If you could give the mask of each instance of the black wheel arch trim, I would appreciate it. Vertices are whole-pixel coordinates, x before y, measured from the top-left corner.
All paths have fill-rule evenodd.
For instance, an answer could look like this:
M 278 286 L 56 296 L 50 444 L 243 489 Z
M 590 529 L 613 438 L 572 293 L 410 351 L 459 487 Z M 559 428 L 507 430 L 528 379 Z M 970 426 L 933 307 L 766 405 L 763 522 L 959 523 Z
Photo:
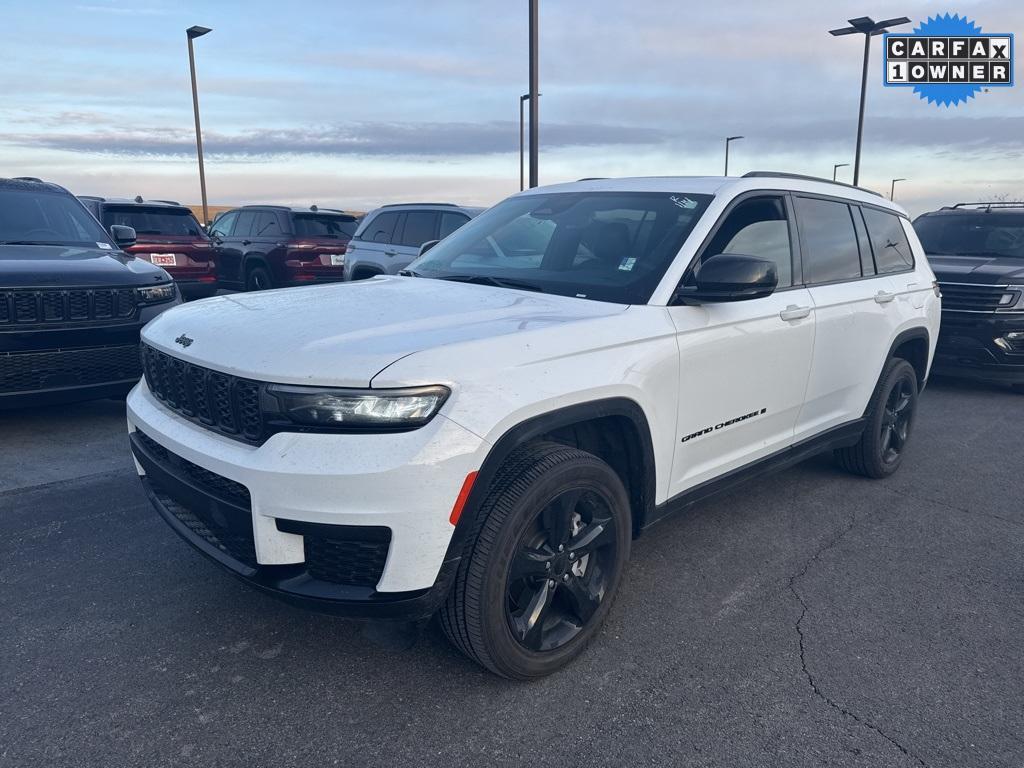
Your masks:
M 508 430 L 493 444 L 482 464 L 454 532 L 444 562 L 460 558 L 476 525 L 477 517 L 499 467 L 516 448 L 552 431 L 608 417 L 627 418 L 636 432 L 640 448 L 640 456 L 629 456 L 630 469 L 639 469 L 641 480 L 639 488 L 626 487 L 637 507 L 631 510 L 634 534 L 643 528 L 654 510 L 656 480 L 654 450 L 648 420 L 642 408 L 636 401 L 623 397 L 613 397 L 567 406 L 526 419 Z
M 882 369 L 879 374 L 880 379 L 887 362 L 895 357 L 896 350 L 909 341 L 920 340 L 924 341 L 927 349 L 924 363 L 926 368 L 919 376 L 918 387 L 922 391 L 927 381 L 928 373 L 928 356 L 931 350 L 931 338 L 929 330 L 923 326 L 917 326 L 903 331 L 896 336 L 891 345 L 887 355 L 882 364 Z M 914 365 L 913 361 L 907 361 Z

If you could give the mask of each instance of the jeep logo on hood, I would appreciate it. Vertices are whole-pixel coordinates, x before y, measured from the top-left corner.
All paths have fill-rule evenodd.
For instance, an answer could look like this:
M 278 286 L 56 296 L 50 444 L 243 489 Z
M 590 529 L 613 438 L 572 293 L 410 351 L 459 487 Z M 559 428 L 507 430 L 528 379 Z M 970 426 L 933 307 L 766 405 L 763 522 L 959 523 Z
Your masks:
M 194 340 L 186 335 L 182 334 L 174 340 L 174 342 L 186 348 L 192 344 Z

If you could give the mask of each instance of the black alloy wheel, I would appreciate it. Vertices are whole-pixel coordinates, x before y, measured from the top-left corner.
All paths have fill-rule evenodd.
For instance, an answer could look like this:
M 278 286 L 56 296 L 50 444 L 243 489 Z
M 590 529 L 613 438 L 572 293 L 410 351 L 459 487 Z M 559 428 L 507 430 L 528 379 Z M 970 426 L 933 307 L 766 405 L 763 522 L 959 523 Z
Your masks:
M 905 377 L 900 379 L 890 392 L 886 401 L 882 418 L 880 445 L 883 461 L 888 464 L 893 463 L 905 448 L 907 441 L 916 398 L 913 382 Z

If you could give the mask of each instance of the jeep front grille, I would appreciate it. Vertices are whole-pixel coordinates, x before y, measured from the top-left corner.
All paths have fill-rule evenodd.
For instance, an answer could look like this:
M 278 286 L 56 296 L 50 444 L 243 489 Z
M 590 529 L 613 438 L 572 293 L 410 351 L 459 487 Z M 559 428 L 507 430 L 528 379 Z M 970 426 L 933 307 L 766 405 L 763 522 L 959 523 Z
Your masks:
M 37 289 L 14 289 L 0 290 L 0 328 L 67 323 L 102 323 L 121 322 L 135 318 L 138 307 L 135 291 L 131 288 L 63 289 L 55 288 Z

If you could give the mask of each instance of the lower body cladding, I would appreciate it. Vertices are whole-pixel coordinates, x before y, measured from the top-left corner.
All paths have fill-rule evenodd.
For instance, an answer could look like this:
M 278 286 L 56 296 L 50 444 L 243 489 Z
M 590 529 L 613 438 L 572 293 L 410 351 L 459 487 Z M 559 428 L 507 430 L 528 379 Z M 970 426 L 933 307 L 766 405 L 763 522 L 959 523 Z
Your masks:
M 933 366 L 934 373 L 938 374 L 985 381 L 1018 384 L 1024 383 L 1024 314 L 964 313 L 947 311 L 943 313 L 941 330 Z
M 355 617 L 409 619 L 427 618 L 443 603 L 461 553 L 448 551 L 455 529 L 449 519 L 464 480 L 481 463 L 486 443 L 441 415 L 415 431 L 383 434 L 278 433 L 257 447 L 211 432 L 170 412 L 151 395 L 143 381 L 128 396 L 128 417 L 132 449 L 141 478 L 154 507 L 178 534 L 204 554 L 252 586 L 313 610 Z

